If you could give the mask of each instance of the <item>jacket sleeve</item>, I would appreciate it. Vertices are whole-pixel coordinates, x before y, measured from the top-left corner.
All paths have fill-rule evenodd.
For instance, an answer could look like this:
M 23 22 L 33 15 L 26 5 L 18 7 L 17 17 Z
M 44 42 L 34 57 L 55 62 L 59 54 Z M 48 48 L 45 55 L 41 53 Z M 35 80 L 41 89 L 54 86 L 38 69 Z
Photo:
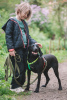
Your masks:
M 6 41 L 6 42 L 8 50 L 9 52 L 9 49 L 14 49 L 13 38 L 13 27 L 14 29 L 13 24 L 14 24 L 13 21 L 9 20 L 5 25 L 4 28 L 5 26 L 4 30 L 6 34 L 5 33 Z M 2 29 L 3 29 L 3 28 L 2 27 Z

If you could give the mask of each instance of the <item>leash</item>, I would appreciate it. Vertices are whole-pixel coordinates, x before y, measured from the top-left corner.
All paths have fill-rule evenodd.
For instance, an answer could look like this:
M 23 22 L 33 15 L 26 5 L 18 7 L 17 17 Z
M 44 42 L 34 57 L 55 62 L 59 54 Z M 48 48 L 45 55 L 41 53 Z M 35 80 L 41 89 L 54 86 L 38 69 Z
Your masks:
M 17 78 L 19 78 L 20 75 L 20 71 L 18 65 L 17 65 L 17 62 L 20 62 L 21 60 L 20 56 L 15 52 L 15 54 L 16 56 L 14 58 L 15 59 L 15 71 L 14 71 L 14 68 L 13 69 L 12 63 L 10 58 L 10 55 L 8 55 L 8 57 L 6 59 L 4 66 L 5 67 L 5 79 L 7 81 L 9 76 L 10 77 L 11 76 L 11 71 L 13 73 L 14 78 L 17 84 L 20 85 L 22 87 L 22 85 L 17 81 Z M 33 64 L 38 60 L 38 58 L 32 62 L 30 63 L 28 62 L 28 60 L 27 60 L 27 63 L 28 63 L 28 68 L 29 68 L 29 70 L 31 70 L 30 65 Z M 44 72 L 45 69 L 46 69 L 46 66 L 47 66 L 47 61 L 43 58 L 44 62 L 43 68 L 45 68 L 43 69 L 42 73 Z M 38 76 L 34 79 L 34 81 L 30 83 L 30 85 L 33 84 L 37 80 Z M 15 76 L 16 71 L 18 71 L 19 75 L 17 77 Z M 10 68 L 10 75 L 8 76 L 8 67 Z M 27 85 L 23 85 L 23 87 L 26 87 Z M 46 63 L 45 63 L 46 62 Z M 46 64 L 46 65 L 45 64 Z M 7 67 L 6 67 L 7 66 Z M 45 66 L 45 67 L 44 66 Z
M 15 58 L 14 56 L 15 62 L 15 72 L 13 66 L 12 65 L 11 58 L 10 60 L 10 56 L 9 54 L 5 61 L 4 68 L 5 66 L 5 81 L 6 81 L 9 79 L 7 78 L 11 76 L 11 73 L 13 73 L 14 78 L 17 84 L 22 87 L 22 85 L 17 81 L 17 77 L 18 79 L 20 75 L 20 71 L 19 68 L 17 64 L 17 62 L 20 62 L 21 60 L 20 56 L 15 52 Z M 15 74 L 17 70 L 19 74 L 16 78 Z M 8 77 L 8 67 L 10 70 L 10 75 Z M 37 79 L 38 77 L 34 80 L 34 81 L 30 83 L 30 85 L 34 83 Z M 23 87 L 26 87 L 28 85 L 23 85 Z M 35 60 L 33 63 L 36 62 Z M 38 60 L 37 58 L 36 60 Z M 18 60 L 17 61 L 17 59 L 18 59 Z
M 7 56 L 9 57 L 7 57 L 4 65 L 5 69 L 5 79 L 7 82 L 8 78 L 9 77 L 11 76 L 11 72 L 12 72 L 15 80 L 17 84 L 21 86 L 22 88 L 22 85 L 17 81 L 17 77 L 18 79 L 20 75 L 20 72 L 17 62 L 20 62 L 21 60 L 20 56 L 15 52 L 15 58 L 14 56 L 15 62 L 15 71 L 12 65 L 11 58 L 10 60 L 10 55 Z M 8 76 L 8 66 L 10 69 L 10 76 Z M 16 78 L 15 74 L 17 70 L 19 74 Z
M 5 66 L 5 79 L 7 82 L 8 78 L 9 77 L 11 76 L 12 68 L 13 70 L 12 65 L 10 58 L 10 56 L 9 54 L 5 61 L 4 68 Z M 10 68 L 10 75 L 8 77 L 8 68 Z

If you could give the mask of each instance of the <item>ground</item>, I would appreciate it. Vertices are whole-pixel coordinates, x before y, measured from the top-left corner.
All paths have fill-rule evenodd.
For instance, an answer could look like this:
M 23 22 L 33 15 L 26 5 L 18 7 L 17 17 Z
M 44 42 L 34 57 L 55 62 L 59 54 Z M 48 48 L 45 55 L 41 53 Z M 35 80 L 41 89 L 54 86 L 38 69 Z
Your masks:
M 23 98 L 21 94 L 20 99 L 21 100 L 67 100 L 67 60 L 66 62 L 60 63 L 59 66 L 59 75 L 61 80 L 62 88 L 63 88 L 60 92 L 58 89 L 58 83 L 57 79 L 54 74 L 53 70 L 51 68 L 49 71 L 50 82 L 48 84 L 46 88 L 45 87 L 41 87 L 44 83 L 45 85 L 45 78 L 43 74 L 42 73 L 40 88 L 40 92 L 38 93 L 34 93 L 34 91 L 36 87 L 37 81 L 33 83 L 30 87 L 31 92 L 32 90 L 31 95 L 23 96 Z M 34 78 L 36 78 L 36 76 L 34 73 Z M 18 95 L 17 100 L 19 100 L 19 96 Z

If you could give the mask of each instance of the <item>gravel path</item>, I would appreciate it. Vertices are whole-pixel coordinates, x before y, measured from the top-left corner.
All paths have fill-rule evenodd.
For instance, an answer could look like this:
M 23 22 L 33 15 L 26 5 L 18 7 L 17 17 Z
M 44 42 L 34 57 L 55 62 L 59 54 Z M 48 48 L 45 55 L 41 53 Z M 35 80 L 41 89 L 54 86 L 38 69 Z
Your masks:
M 43 74 L 42 73 L 40 88 L 40 92 L 38 93 L 34 93 L 34 91 L 36 87 L 37 81 L 30 86 L 30 90 L 32 91 L 31 95 L 21 97 L 23 96 L 21 96 L 20 95 L 20 100 L 67 100 L 67 62 L 66 62 L 59 64 L 59 75 L 60 77 L 63 90 L 61 91 L 58 90 L 58 83 L 57 79 L 54 74 L 53 69 L 50 69 L 48 75 L 49 73 L 50 81 L 47 86 L 45 89 L 45 87 L 41 87 L 41 85 L 45 84 L 45 78 Z M 35 73 L 34 75 L 34 79 L 36 77 Z M 18 100 L 19 98 L 17 99 Z

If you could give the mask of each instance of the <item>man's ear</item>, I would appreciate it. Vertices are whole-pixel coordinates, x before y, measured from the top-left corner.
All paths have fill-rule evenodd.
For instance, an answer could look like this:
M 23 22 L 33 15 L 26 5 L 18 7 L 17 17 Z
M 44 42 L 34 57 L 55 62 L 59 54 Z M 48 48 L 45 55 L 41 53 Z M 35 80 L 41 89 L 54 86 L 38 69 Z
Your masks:
M 43 54 L 40 48 L 39 49 L 40 56 L 44 55 Z

